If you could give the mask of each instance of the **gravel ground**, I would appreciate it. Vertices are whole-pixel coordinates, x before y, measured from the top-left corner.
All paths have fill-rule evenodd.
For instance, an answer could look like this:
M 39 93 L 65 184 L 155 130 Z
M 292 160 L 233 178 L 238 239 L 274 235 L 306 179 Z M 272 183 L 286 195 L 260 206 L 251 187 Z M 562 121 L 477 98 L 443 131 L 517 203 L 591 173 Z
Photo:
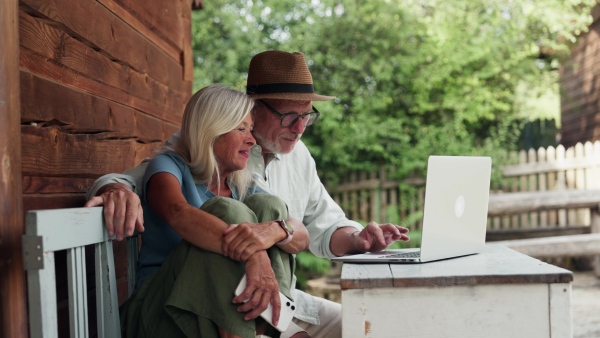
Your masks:
M 572 284 L 572 298 L 573 338 L 600 338 L 600 278 L 596 277 L 592 271 L 587 272 L 574 272 L 574 280 Z

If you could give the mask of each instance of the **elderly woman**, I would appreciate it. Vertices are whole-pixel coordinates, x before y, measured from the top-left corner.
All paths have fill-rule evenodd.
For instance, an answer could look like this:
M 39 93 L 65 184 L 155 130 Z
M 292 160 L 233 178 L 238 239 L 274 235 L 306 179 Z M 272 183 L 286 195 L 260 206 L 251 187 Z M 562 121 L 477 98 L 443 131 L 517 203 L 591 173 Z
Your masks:
M 253 337 L 264 330 L 272 337 L 279 333 L 260 319 L 252 320 L 257 314 L 250 314 L 257 304 L 270 302 L 274 305 L 273 320 L 277 321 L 279 310 L 279 298 L 267 297 L 261 288 L 272 283 L 278 283 L 280 291 L 289 298 L 294 269 L 294 254 L 306 249 L 308 243 L 306 230 L 295 231 L 294 236 L 305 237 L 304 245 L 292 245 L 284 223 L 288 218 L 287 207 L 282 200 L 270 194 L 246 168 L 250 149 L 256 143 L 251 133 L 253 126 L 253 101 L 244 94 L 220 85 L 212 85 L 202 89 L 192 96 L 185 109 L 179 141 L 164 148 L 148 165 L 144 177 L 143 209 L 146 229 L 143 234 L 138 267 L 138 290 L 121 308 L 122 335 L 130 337 Z M 234 291 L 245 272 L 248 277 L 248 285 L 241 295 L 234 297 Z M 252 271 L 266 264 L 270 265 L 272 273 L 260 276 Z M 282 227 L 272 226 L 275 221 Z

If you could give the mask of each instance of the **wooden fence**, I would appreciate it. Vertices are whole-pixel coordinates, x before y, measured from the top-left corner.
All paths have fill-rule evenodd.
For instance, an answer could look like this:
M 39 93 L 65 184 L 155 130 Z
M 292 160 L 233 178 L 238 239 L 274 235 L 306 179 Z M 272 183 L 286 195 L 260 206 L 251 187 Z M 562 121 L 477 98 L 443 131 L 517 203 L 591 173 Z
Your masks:
M 504 162 L 502 169 L 503 179 L 492 186 L 492 194 L 507 192 L 571 189 L 591 189 L 600 188 L 600 142 L 589 142 L 565 149 L 562 145 L 534 150 L 509 153 L 502 159 L 494 159 L 494 166 Z M 381 167 L 378 171 L 352 173 L 342 179 L 338 186 L 327 188 L 331 195 L 346 213 L 349 218 L 362 221 L 390 222 L 407 226 L 414 230 L 422 227 L 421 219 L 424 201 L 424 187 L 425 179 L 413 179 L 401 181 L 388 179 L 396 172 L 393 167 Z M 546 227 L 589 226 L 590 218 L 588 209 L 580 210 L 555 210 L 490 218 L 488 222 L 488 228 L 496 230 Z

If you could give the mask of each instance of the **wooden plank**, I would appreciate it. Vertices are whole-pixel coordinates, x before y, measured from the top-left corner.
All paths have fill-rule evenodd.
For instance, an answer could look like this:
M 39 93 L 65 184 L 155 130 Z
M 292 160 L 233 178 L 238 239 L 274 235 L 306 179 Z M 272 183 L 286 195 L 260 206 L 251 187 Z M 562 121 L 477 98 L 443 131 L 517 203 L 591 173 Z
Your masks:
M 0 307 L 0 337 L 28 337 L 27 324 L 27 302 L 23 269 L 21 237 L 23 233 L 23 210 L 20 174 L 21 174 L 20 116 L 19 97 L 19 77 L 18 73 L 19 57 L 18 12 L 18 1 L 0 1 L 0 135 L 0 198 L 2 205 L 0 216 L 0 296 L 2 300 Z
M 538 191 L 544 191 L 548 190 L 547 183 L 547 173 L 539 173 L 538 176 Z M 539 219 L 536 223 L 536 227 L 548 227 L 548 220 L 549 216 L 547 211 L 543 211 L 539 213 Z M 538 162 L 546 162 L 550 160 L 547 156 L 546 148 L 540 147 L 537 152 Z
M 129 67 L 115 60 L 110 59 L 100 51 L 95 50 L 60 30 L 51 26 L 39 19 L 34 18 L 23 12 L 20 12 L 20 40 L 21 48 L 46 59 L 45 62 L 50 62 L 61 65 L 73 72 L 144 99 L 166 109 L 182 106 L 189 95 L 182 86 L 172 87 L 162 83 L 145 73 L 140 73 Z
M 62 83 L 116 102 L 123 105 L 131 107 L 155 117 L 159 118 L 170 123 L 179 124 L 183 115 L 182 106 L 177 106 L 162 108 L 154 103 L 106 85 L 90 78 L 83 77 L 79 74 L 73 73 L 64 68 L 52 63 L 46 61 L 42 58 L 23 49 L 21 52 L 20 62 L 22 67 L 33 73 L 42 74 L 47 78 L 54 81 Z
M 64 130 L 75 131 L 79 133 L 105 132 L 106 138 L 129 138 L 134 137 L 143 142 L 164 141 L 179 129 L 180 121 L 176 124 L 162 121 L 158 119 L 133 108 L 87 93 L 82 92 L 38 76 L 28 72 L 22 71 L 20 76 L 21 98 L 21 122 L 26 123 L 35 123 L 45 125 L 51 124 L 60 126 Z M 57 101 L 58 96 L 61 100 Z
M 33 210 L 67 208 L 83 207 L 86 201 L 85 194 L 81 193 L 82 194 L 29 194 L 23 195 L 23 211 Z
M 48 176 L 95 177 L 112 172 L 121 172 L 134 167 L 147 157 L 153 155 L 153 151 L 159 147 L 161 143 L 142 144 L 131 140 L 103 140 L 100 135 L 77 134 L 70 134 L 62 132 L 57 127 L 43 128 L 28 126 L 22 126 L 22 160 L 23 174 L 33 176 Z
M 571 208 L 597 208 L 600 204 L 600 190 L 562 190 L 558 191 L 528 192 L 522 192 L 490 195 L 489 199 L 488 216 L 500 216 L 506 214 L 544 210 L 550 209 Z
M 571 299 L 571 284 L 549 284 L 549 299 L 550 307 L 549 311 L 550 323 L 550 337 L 572 337 L 572 322 Z
M 98 337 L 111 337 L 120 338 L 121 335 L 118 308 L 118 301 L 114 262 L 112 243 L 111 241 L 104 241 L 95 246 L 95 251 L 96 301 L 98 328 Z M 104 226 L 98 227 L 106 233 Z M 103 218 L 100 214 L 99 220 L 103 223 Z
M 354 289 L 389 287 L 393 287 L 393 278 L 389 264 L 354 264 L 344 263 L 342 267 L 342 272 L 340 282 L 341 290 Z
M 488 285 L 443 287 L 384 288 L 342 291 L 343 307 L 343 336 L 347 338 L 361 337 L 378 338 L 403 337 L 435 338 L 444 337 L 493 337 L 497 338 L 516 337 L 550 337 L 548 286 L 543 284 Z M 353 307 L 346 312 L 347 302 Z M 569 338 L 566 336 L 556 336 L 551 337 Z
M 104 6 L 126 22 L 152 42 L 158 46 L 173 59 L 177 61 L 181 59 L 182 50 L 184 46 L 183 40 L 184 36 L 184 27 L 191 27 L 186 25 L 182 21 L 183 12 L 190 12 L 187 7 L 188 3 L 186 1 L 148 2 L 143 2 L 128 0 L 97 0 Z
M 38 194 L 61 193 L 86 193 L 96 179 L 90 178 L 55 177 L 23 176 L 22 183 L 24 194 Z
M 131 107 L 160 119 L 175 124 L 180 124 L 183 113 L 183 107 L 179 104 L 173 104 L 172 106 L 158 105 L 152 102 L 112 87 L 107 86 L 102 83 L 90 78 L 83 77 L 79 74 L 69 72 L 68 70 L 53 63 L 47 62 L 42 58 L 23 49 L 21 52 L 20 62 L 22 67 L 33 73 L 40 74 L 44 74 L 44 77 L 93 94 L 118 103 L 127 106 Z
M 559 257 L 568 257 L 583 256 L 600 255 L 600 234 L 587 234 L 551 237 L 528 239 L 493 242 L 496 244 L 503 245 L 520 252 L 526 255 L 538 258 Z
M 577 226 L 561 227 L 553 226 L 555 227 L 537 228 L 528 228 L 493 230 L 487 230 L 486 235 L 486 241 L 491 242 L 509 240 L 547 237 L 571 235 L 588 234 L 591 232 L 590 226 Z
M 71 248 L 99 243 L 108 240 L 109 238 L 104 227 L 104 220 L 102 207 L 93 207 L 91 208 L 82 208 L 51 210 L 44 210 L 27 213 L 26 233 L 43 237 L 44 241 L 44 252 L 63 250 Z
M 495 243 L 491 245 L 486 245 L 483 253 L 449 260 L 436 261 L 425 264 L 344 264 L 342 269 L 341 282 L 342 290 L 388 287 L 402 288 L 407 287 L 434 287 L 463 286 L 489 284 L 519 284 L 542 283 L 568 283 L 574 278 L 570 271 L 550 265 L 542 264 L 537 260 Z M 391 270 L 394 285 L 390 285 L 390 273 L 388 270 Z
M 182 36 L 183 42 L 183 53 L 182 57 L 183 67 L 184 68 L 183 73 L 184 85 L 188 86 L 186 92 L 191 92 L 194 79 L 194 65 L 192 43 L 192 24 L 191 11 L 184 10 L 181 18 L 181 22 L 184 27 Z M 199 1 L 200 0 L 195 0 L 194 2 Z
M 342 303 L 345 305 L 342 308 L 342 338 L 366 337 L 369 332 L 370 328 L 364 320 L 365 309 L 364 298 L 364 290 L 360 289 L 350 289 L 341 292 Z
M 538 182 L 538 175 L 534 174 L 530 174 L 528 180 L 528 189 L 526 190 L 533 191 L 539 191 Z M 529 224 L 521 224 L 522 227 L 526 226 L 527 227 L 537 227 L 539 223 L 538 218 L 538 212 L 531 212 L 528 216 Z M 537 152 L 531 147 L 528 152 L 528 162 L 531 163 L 541 162 L 537 157 Z
M 65 32 L 74 32 L 79 39 L 89 45 L 104 52 L 112 59 L 131 67 L 140 73 L 144 73 L 164 84 L 177 90 L 181 89 L 183 69 L 181 64 L 175 61 L 125 22 L 117 17 L 105 7 L 95 1 L 63 0 L 28 0 L 21 3 L 20 9 L 32 15 L 53 21 L 53 25 L 60 26 Z M 72 13 L 67 16 L 63 13 Z
M 86 273 L 85 262 L 85 254 L 84 247 L 78 247 L 74 248 L 68 248 L 67 253 L 68 287 L 69 293 L 69 315 L 70 331 L 72 335 L 78 337 L 88 337 L 89 326 L 88 321 L 87 284 L 85 278 Z
M 544 162 L 540 163 L 538 162 L 515 165 L 508 165 L 503 168 L 503 175 L 507 177 L 526 175 L 533 173 L 543 173 L 554 172 L 564 170 L 571 170 L 579 168 L 595 168 L 600 166 L 600 158 L 593 157 L 595 158 L 575 158 L 571 160 L 562 162 Z
M 31 337 L 39 337 L 43 338 L 50 337 L 58 337 L 57 310 L 57 306 L 56 283 L 54 265 L 54 253 L 50 253 L 43 254 L 44 265 L 51 268 L 38 270 L 31 270 L 27 271 L 27 277 L 29 312 L 29 324 Z

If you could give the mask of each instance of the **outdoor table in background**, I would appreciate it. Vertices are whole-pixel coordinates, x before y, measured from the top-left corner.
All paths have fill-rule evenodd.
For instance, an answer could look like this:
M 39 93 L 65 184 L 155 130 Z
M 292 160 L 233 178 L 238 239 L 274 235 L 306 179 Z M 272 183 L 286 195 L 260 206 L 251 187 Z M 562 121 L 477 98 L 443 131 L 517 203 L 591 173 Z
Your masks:
M 343 317 L 343 338 L 360 337 L 529 337 L 571 337 L 572 328 L 571 305 L 571 283 L 574 277 L 570 271 L 548 264 L 499 245 L 488 244 L 480 254 L 421 264 L 352 264 L 344 263 L 340 282 L 342 291 Z

